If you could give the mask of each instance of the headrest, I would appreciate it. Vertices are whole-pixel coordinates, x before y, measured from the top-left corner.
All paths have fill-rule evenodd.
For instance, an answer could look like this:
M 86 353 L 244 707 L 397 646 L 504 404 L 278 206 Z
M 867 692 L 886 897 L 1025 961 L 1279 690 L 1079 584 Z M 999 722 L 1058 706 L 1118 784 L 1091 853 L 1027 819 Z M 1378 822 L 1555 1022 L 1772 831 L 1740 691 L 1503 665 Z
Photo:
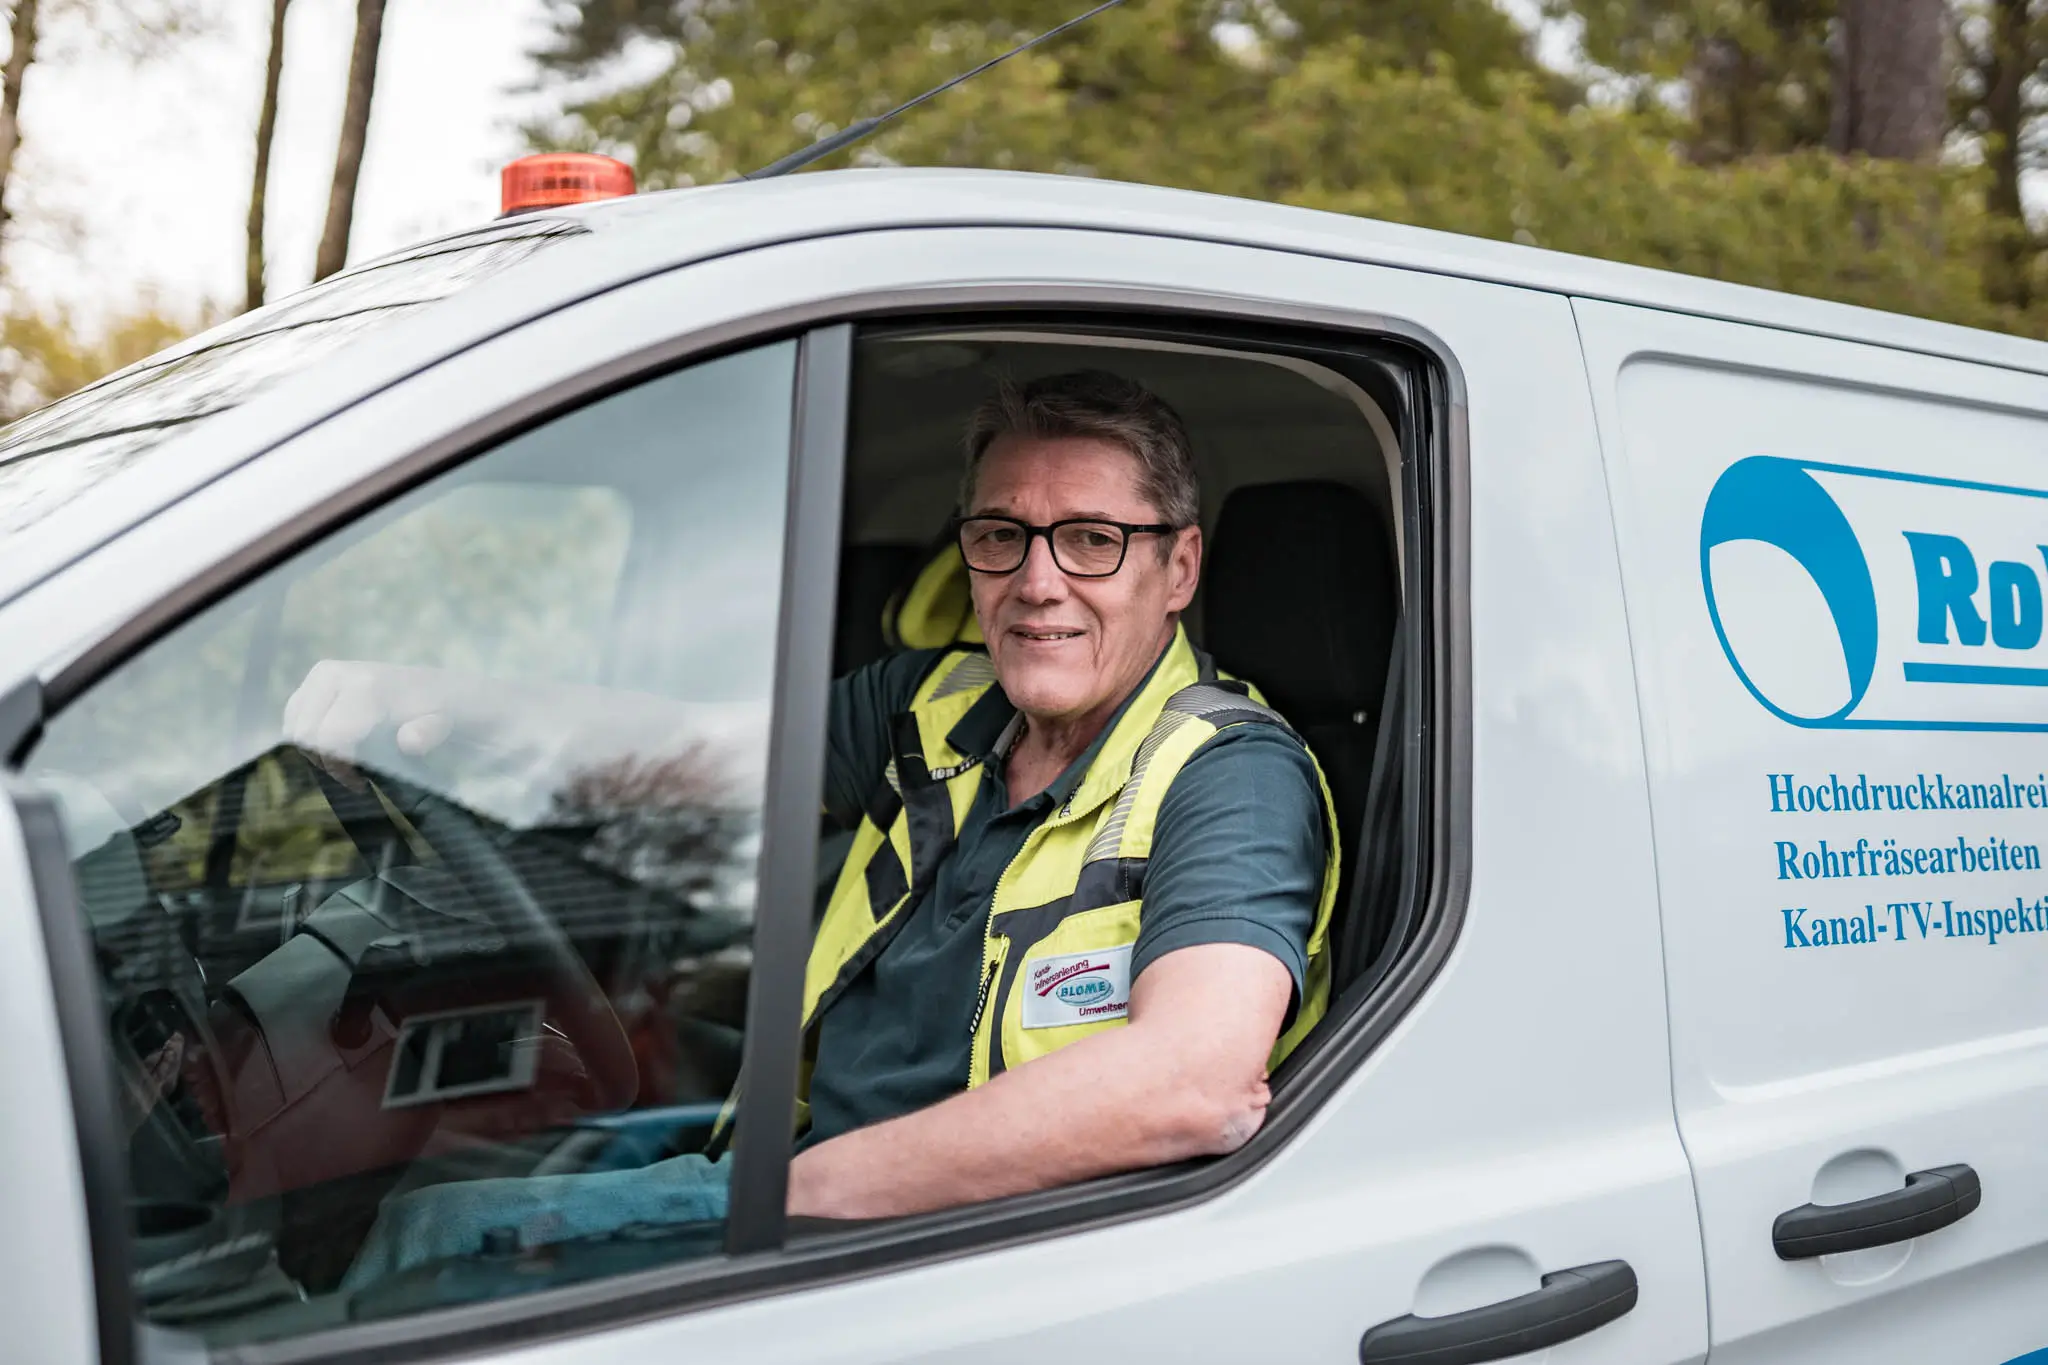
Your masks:
M 956 644 L 981 644 L 984 640 L 973 608 L 968 571 L 956 544 L 949 538 L 932 556 L 906 589 L 892 597 L 883 615 L 883 637 L 893 648 L 941 648 Z
M 1346 720 L 1359 711 L 1377 710 L 1398 603 L 1394 564 L 1379 515 L 1361 491 L 1332 481 L 1309 480 L 1240 487 L 1228 494 L 1216 524 L 1204 588 L 1204 644 L 1221 667 L 1256 683 L 1296 726 Z

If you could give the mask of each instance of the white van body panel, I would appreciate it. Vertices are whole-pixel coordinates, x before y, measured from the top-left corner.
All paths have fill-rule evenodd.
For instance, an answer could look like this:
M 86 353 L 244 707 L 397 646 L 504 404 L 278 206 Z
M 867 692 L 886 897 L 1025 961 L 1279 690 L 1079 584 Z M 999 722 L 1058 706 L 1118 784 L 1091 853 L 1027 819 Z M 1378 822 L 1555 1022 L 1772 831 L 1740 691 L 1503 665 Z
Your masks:
M 58 665 L 171 589 L 244 552 L 340 492 L 389 475 L 413 452 L 548 384 L 654 345 L 686 317 L 705 332 L 735 335 L 826 304 L 1029 296 L 1046 302 L 1143 298 L 1269 317 L 1412 327 L 1440 339 L 1469 393 L 1471 599 L 1443 609 L 1468 612 L 1472 646 L 1473 875 L 1459 944 L 1422 1001 L 1290 1146 L 1240 1186 L 1194 1208 L 903 1271 L 524 1347 L 503 1358 L 540 1365 L 649 1360 L 1040 1362 L 1083 1339 L 1093 1355 L 1198 1361 L 1353 1359 L 1363 1331 L 1390 1318 L 1476 1308 L 1534 1290 L 1542 1274 L 1619 1257 L 1634 1267 L 1642 1292 L 1635 1312 L 1549 1353 L 1561 1365 L 1663 1365 L 1704 1359 L 1708 1322 L 1695 1196 L 1672 1112 L 1657 890 L 1621 583 L 1595 429 L 1568 301 L 1556 295 L 1282 252 L 1075 230 L 954 229 L 853 235 L 732 255 L 585 302 L 426 371 L 228 473 L 0 610 L 0 654 Z
M 1839 342 L 1586 301 L 1576 304 L 1611 477 L 1644 718 L 1666 940 L 1677 1116 L 1699 1185 L 1716 1361 L 2002 1362 L 2048 1343 L 2038 1288 L 2048 1270 L 2048 991 L 2048 873 L 2040 867 L 2048 829 L 2048 654 L 2040 613 L 2048 532 L 2048 379 Z M 1967 1162 L 1982 1177 L 1983 1206 L 1957 1224 L 1907 1242 L 1815 1261 L 1780 1261 L 1770 1236 L 1775 1217 L 1805 1203 L 1838 1204 L 1898 1189 L 1909 1171 Z
M 0 1207 L 7 1213 L 0 1231 L 0 1322 L 5 1322 L 4 1360 L 53 1365 L 85 1365 L 98 1357 L 94 1267 L 87 1233 L 83 1179 L 66 1065 L 42 931 L 19 820 L 9 793 L 0 789 L 0 1039 Z

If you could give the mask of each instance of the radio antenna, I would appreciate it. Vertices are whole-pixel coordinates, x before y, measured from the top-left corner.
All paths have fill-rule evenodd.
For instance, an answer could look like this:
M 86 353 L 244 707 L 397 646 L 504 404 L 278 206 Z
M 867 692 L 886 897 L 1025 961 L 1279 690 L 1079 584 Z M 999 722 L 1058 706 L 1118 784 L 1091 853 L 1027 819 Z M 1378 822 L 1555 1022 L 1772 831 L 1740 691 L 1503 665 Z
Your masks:
M 878 116 L 862 119 L 831 135 L 742 177 L 745 181 L 772 178 L 795 171 L 866 137 L 887 122 L 1015 56 L 1120 4 L 1123 0 L 1107 0 L 1100 4 L 897 106 Z

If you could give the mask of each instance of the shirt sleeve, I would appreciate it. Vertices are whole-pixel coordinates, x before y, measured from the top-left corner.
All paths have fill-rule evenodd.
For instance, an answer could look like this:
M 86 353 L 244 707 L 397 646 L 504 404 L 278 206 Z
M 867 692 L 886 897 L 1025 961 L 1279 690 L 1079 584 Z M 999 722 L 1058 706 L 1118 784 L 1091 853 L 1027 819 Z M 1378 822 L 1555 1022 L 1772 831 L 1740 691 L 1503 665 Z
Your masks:
M 890 720 L 909 707 L 920 683 L 942 655 L 943 650 L 916 650 L 889 655 L 833 681 L 829 698 L 824 810 L 833 823 L 846 830 L 857 826 L 891 755 Z
M 1140 930 L 1131 966 L 1133 980 L 1161 956 L 1186 946 L 1236 942 L 1266 951 L 1289 968 L 1298 1004 L 1305 979 L 1307 948 L 1320 900 L 1327 859 L 1327 822 L 1313 762 L 1299 741 L 1274 725 L 1247 723 L 1225 728 L 1190 756 L 1161 803 L 1147 872 Z

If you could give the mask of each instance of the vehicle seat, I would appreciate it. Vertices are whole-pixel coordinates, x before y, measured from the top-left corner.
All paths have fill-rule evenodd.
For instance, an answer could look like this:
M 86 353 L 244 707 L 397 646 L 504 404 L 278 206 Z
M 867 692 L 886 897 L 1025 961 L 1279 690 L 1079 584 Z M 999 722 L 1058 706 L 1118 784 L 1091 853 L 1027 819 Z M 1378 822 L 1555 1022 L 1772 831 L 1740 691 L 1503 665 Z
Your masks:
M 1308 742 L 1329 782 L 1343 843 L 1345 884 L 1339 892 L 1338 961 L 1354 959 L 1341 939 L 1365 929 L 1343 923 L 1352 871 L 1359 865 L 1361 831 L 1399 604 L 1395 559 L 1380 515 L 1362 492 L 1334 481 L 1304 480 L 1239 487 L 1228 494 L 1216 522 L 1204 585 L 1204 644 L 1222 669 L 1253 682 Z
M 892 649 L 884 634 L 884 617 L 891 600 L 924 562 L 927 547 L 914 544 L 883 543 L 846 545 L 840 559 L 832 675 L 838 677 L 882 657 Z

